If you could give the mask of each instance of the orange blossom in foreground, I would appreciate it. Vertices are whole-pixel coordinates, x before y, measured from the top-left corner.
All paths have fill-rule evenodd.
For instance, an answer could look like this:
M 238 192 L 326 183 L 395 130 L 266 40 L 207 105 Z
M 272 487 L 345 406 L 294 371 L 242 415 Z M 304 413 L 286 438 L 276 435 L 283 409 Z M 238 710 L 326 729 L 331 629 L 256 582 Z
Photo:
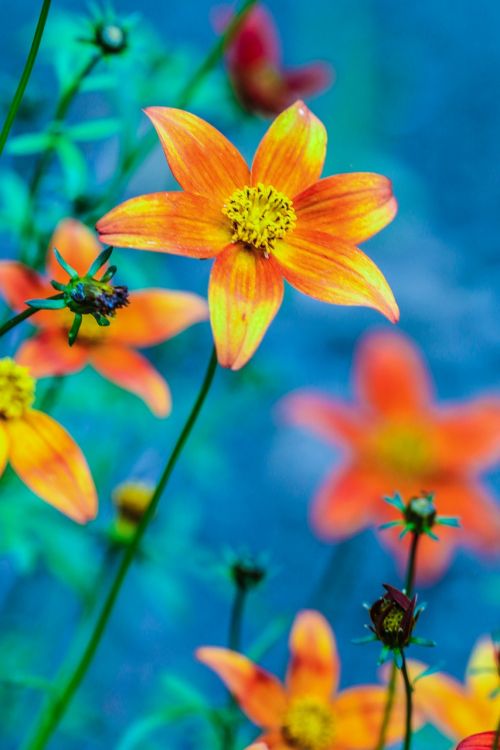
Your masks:
M 97 499 L 95 487 L 86 462 L 79 448 L 63 427 L 50 416 L 32 408 L 35 395 L 35 381 L 27 369 L 7 357 L 0 360 L 0 477 L 8 462 L 14 471 L 32 492 L 71 518 L 81 523 L 87 522 L 95 517 L 97 509 Z
M 489 732 L 483 732 L 469 737 L 460 742 L 456 749 L 457 750 L 491 750 L 494 748 L 495 734 L 494 730 Z
M 242 105 L 248 110 L 266 115 L 276 115 L 299 98 L 305 98 L 319 93 L 329 86 L 332 77 L 330 67 L 324 63 L 313 63 L 294 69 L 285 69 L 283 65 L 278 31 L 270 12 L 259 3 L 248 13 L 229 46 L 226 57 L 228 71 L 235 92 Z M 223 26 L 231 19 L 231 13 L 224 8 L 217 9 L 216 22 L 218 26 Z
M 496 729 L 500 714 L 500 664 L 497 651 L 491 639 L 487 636 L 479 639 L 473 650 L 467 667 L 465 683 L 461 683 L 454 677 L 441 673 L 430 674 L 419 681 L 415 696 L 415 700 L 422 714 L 444 734 L 455 742 L 471 734 Z M 409 662 L 412 672 L 422 672 L 425 666 L 415 662 Z M 470 748 L 490 747 L 491 745 L 466 744 L 459 746 Z
M 170 391 L 163 377 L 136 348 L 152 346 L 168 339 L 195 323 L 208 317 L 206 302 L 196 294 L 158 289 L 146 289 L 130 292 L 128 306 L 120 310 L 109 327 L 102 328 L 89 316 L 84 316 L 78 338 L 71 348 L 66 340 L 74 317 L 68 310 L 40 311 L 30 320 L 40 329 L 37 334 L 23 343 L 16 356 L 18 362 L 28 366 L 35 377 L 42 377 L 75 373 L 89 363 L 102 375 L 121 387 L 134 393 L 144 400 L 157 416 L 167 416 L 171 407 Z M 17 261 L 0 261 L 0 292 L 14 310 L 23 310 L 27 299 L 48 296 L 54 293 L 49 280 L 66 281 L 64 272 L 50 251 L 44 277 Z M 102 249 L 93 233 L 81 223 L 72 219 L 64 219 L 58 226 L 48 247 L 56 247 L 67 263 L 79 273 L 85 273 Z
M 250 720 L 264 730 L 260 740 L 271 750 L 371 750 L 379 731 L 386 700 L 386 687 L 376 685 L 352 687 L 337 694 L 340 667 L 334 636 L 328 624 L 321 614 L 315 611 L 302 611 L 295 619 L 290 638 L 290 658 L 285 687 L 272 675 L 238 653 L 224 648 L 204 647 L 197 651 L 198 658 L 217 673 L 226 685 Z M 397 702 L 388 732 L 388 745 L 403 736 L 403 712 Z
M 478 399 L 464 404 L 445 407 L 434 405 L 429 374 L 417 348 L 405 336 L 391 332 L 380 332 L 367 336 L 358 349 L 354 371 L 354 386 L 358 403 L 349 404 L 328 396 L 308 391 L 294 393 L 285 398 L 282 407 L 285 418 L 290 422 L 310 429 L 320 436 L 346 449 L 346 459 L 331 472 L 317 493 L 312 510 L 312 525 L 320 536 L 335 540 L 351 536 L 366 527 L 394 520 L 394 508 L 383 501 L 382 497 L 399 492 L 405 500 L 430 490 L 435 494 L 435 502 L 439 515 L 459 517 L 462 529 L 439 527 L 439 542 L 423 535 L 419 547 L 417 569 L 421 581 L 436 579 L 447 568 L 456 545 L 465 545 L 484 552 L 493 552 L 498 546 L 500 519 L 499 508 L 479 480 L 479 472 L 498 461 L 500 454 L 500 399 L 496 397 Z M 411 534 L 402 543 L 396 530 L 381 531 L 381 540 L 392 548 L 403 564 L 407 557 L 406 544 Z
M 110 245 L 167 252 L 199 258 L 215 258 L 209 285 L 210 317 L 220 365 L 238 370 L 252 357 L 282 302 L 285 279 L 298 290 L 325 302 L 375 307 L 393 321 L 398 319 L 398 308 L 388 284 L 376 265 L 355 246 L 388 224 L 397 212 L 389 179 L 376 174 L 358 173 L 340 175 L 320 180 L 326 149 L 326 129 L 302 102 L 297 102 L 276 118 L 260 142 L 250 171 L 240 153 L 221 133 L 201 119 L 185 111 L 159 107 L 146 110 L 157 131 L 172 172 L 185 192 L 163 192 L 130 199 L 109 212 L 96 224 L 102 240 Z

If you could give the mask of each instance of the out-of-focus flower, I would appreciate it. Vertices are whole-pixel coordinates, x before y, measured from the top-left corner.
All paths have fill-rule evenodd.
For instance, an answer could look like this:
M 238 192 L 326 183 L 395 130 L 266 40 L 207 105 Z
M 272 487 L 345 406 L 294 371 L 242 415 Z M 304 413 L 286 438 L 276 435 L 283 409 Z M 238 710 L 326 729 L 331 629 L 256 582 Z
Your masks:
M 291 658 L 284 687 L 276 678 L 241 654 L 224 648 L 204 647 L 197 651 L 198 658 L 218 674 L 252 722 L 262 728 L 264 733 L 259 739 L 271 750 L 371 750 L 382 720 L 387 694 L 383 686 L 372 685 L 353 687 L 337 693 L 340 666 L 334 636 L 327 622 L 317 611 L 303 611 L 297 616 L 290 637 Z M 388 744 L 395 742 L 404 735 L 402 706 L 397 697 L 388 733 Z
M 147 347 L 163 342 L 195 323 L 207 318 L 207 303 L 196 294 L 158 289 L 145 289 L 128 294 L 128 306 L 121 309 L 109 328 L 100 328 L 94 320 L 84 316 L 77 341 L 70 349 L 67 344 L 68 332 L 71 328 L 73 314 L 68 310 L 40 311 L 31 320 L 40 329 L 35 336 L 22 344 L 15 358 L 22 364 L 28 365 L 35 377 L 42 377 L 75 373 L 89 363 L 102 375 L 121 387 L 134 393 L 144 400 L 157 416 L 167 416 L 171 407 L 171 398 L 167 383 L 147 359 L 136 351 L 136 347 Z M 50 279 L 63 282 L 62 270 L 50 253 L 44 277 L 16 261 L 0 261 L 0 292 L 14 310 L 24 309 L 25 301 L 33 297 L 46 297 L 52 290 Z M 101 249 L 93 233 L 77 220 L 67 219 L 59 224 L 51 240 L 50 247 L 55 246 L 68 263 L 80 273 L 84 272 L 99 254 Z
M 9 358 L 2 358 L 0 362 L 0 475 L 4 473 L 8 461 L 14 471 L 29 489 L 48 503 L 79 523 L 84 523 L 94 518 L 97 511 L 97 497 L 95 487 L 87 464 L 78 446 L 60 424 L 45 413 L 32 409 L 36 384 L 28 369 Z
M 116 517 L 111 532 L 112 538 L 119 542 L 127 542 L 132 538 L 150 503 L 154 493 L 155 487 L 150 484 L 142 482 L 125 482 L 114 489 L 113 496 L 113 500 L 116 510 Z
M 320 180 L 326 149 L 326 130 L 321 123 L 300 100 L 277 117 L 257 149 L 251 172 L 237 150 L 221 133 L 199 118 L 185 111 L 159 107 L 146 110 L 158 133 L 171 170 L 185 192 L 158 193 L 130 199 L 105 215 L 97 224 L 102 240 L 114 246 L 130 247 L 202 258 L 215 258 L 209 285 L 210 316 L 220 365 L 238 370 L 252 357 L 281 304 L 284 290 L 283 277 L 299 291 L 326 302 L 348 305 L 362 305 L 376 308 L 394 322 L 398 317 L 398 309 L 391 290 L 377 266 L 355 246 L 388 225 L 397 211 L 390 181 L 380 175 L 360 173 L 340 175 Z
M 286 397 L 282 406 L 283 415 L 291 423 L 309 428 L 322 437 L 347 448 L 347 461 L 331 473 L 317 494 L 312 511 L 312 524 L 319 535 L 333 539 L 349 537 L 366 527 L 392 521 L 392 508 L 381 498 L 396 491 L 405 497 L 425 496 L 432 489 L 438 513 L 459 517 L 462 530 L 439 528 L 439 543 L 423 535 L 418 550 L 417 575 L 421 581 L 435 580 L 447 568 L 456 547 L 462 544 L 487 554 L 498 548 L 500 513 L 496 503 L 479 480 L 480 471 L 496 463 L 500 455 L 500 399 L 496 397 L 478 399 L 469 403 L 445 407 L 434 405 L 429 374 L 419 352 L 411 341 L 398 333 L 379 332 L 368 336 L 359 347 L 354 373 L 354 383 L 359 403 L 353 405 L 311 392 L 299 392 Z M 398 534 L 384 531 L 380 539 L 391 547 L 402 563 L 407 559 L 407 545 L 399 540 Z
M 483 637 L 478 640 L 473 650 L 467 667 L 465 683 L 460 683 L 455 677 L 442 673 L 429 674 L 419 681 L 415 696 L 416 705 L 426 718 L 448 737 L 456 742 L 468 735 L 496 728 L 500 714 L 500 679 L 498 649 L 489 637 Z M 410 660 L 409 665 L 412 673 L 421 672 L 425 665 Z M 476 747 L 467 744 L 462 747 Z
M 465 739 L 457 745 L 456 750 L 491 750 L 494 748 L 495 736 L 494 730 L 473 735 Z
M 369 611 L 372 624 L 370 628 L 377 638 L 387 649 L 399 651 L 409 645 L 419 613 L 416 609 L 416 595 L 411 599 L 402 592 L 387 584 L 383 584 L 387 592 L 373 604 Z
M 260 4 L 252 9 L 243 22 L 227 50 L 226 59 L 228 71 L 235 93 L 245 109 L 265 115 L 276 115 L 299 98 L 306 98 L 319 93 L 330 85 L 332 78 L 332 69 L 325 63 L 313 63 L 294 69 L 287 69 L 283 66 L 278 31 L 271 15 L 267 9 Z M 231 19 L 231 12 L 224 7 L 216 10 L 215 24 L 221 31 Z
M 263 743 L 258 742 L 247 747 L 246 750 L 269 750 L 269 748 Z

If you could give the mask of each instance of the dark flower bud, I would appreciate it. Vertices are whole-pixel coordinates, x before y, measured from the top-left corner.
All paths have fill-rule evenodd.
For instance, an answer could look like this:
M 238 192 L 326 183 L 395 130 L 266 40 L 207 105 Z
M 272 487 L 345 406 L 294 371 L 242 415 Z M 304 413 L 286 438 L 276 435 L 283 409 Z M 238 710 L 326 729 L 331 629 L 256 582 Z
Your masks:
M 265 568 L 249 555 L 238 559 L 233 562 L 230 568 L 230 575 L 237 588 L 243 591 L 248 591 L 260 584 L 264 579 L 266 575 Z
M 388 584 L 384 584 L 387 593 L 375 602 L 369 610 L 372 623 L 370 628 L 378 640 L 382 642 L 388 649 L 402 649 L 410 644 L 414 627 L 418 618 L 418 612 L 416 612 L 416 595 L 411 599 L 402 592 Z
M 434 500 L 434 492 L 422 492 L 423 494 L 410 498 L 407 503 L 404 503 L 400 495 L 396 493 L 394 497 L 386 497 L 385 501 L 397 509 L 401 514 L 401 518 L 384 524 L 379 527 L 385 529 L 395 527 L 402 527 L 401 537 L 405 536 L 409 532 L 420 535 L 425 534 L 435 540 L 439 539 L 432 529 L 437 526 L 442 526 L 459 527 L 459 522 L 457 518 L 441 516 L 437 514 L 437 509 Z
M 112 498 L 116 511 L 116 515 L 112 530 L 112 536 L 116 541 L 124 543 L 130 541 L 149 506 L 154 493 L 155 486 L 142 482 L 126 482 L 116 487 L 113 493 Z
M 108 282 L 85 277 L 72 280 L 67 286 L 65 292 L 66 307 L 77 314 L 94 314 L 106 317 L 114 315 L 117 309 L 124 307 L 128 304 L 128 288 L 124 286 L 114 286 Z
M 126 29 L 117 23 L 110 22 L 108 23 L 103 22 L 96 25 L 95 30 L 94 44 L 100 48 L 104 55 L 114 55 L 122 53 L 127 47 L 128 42 Z

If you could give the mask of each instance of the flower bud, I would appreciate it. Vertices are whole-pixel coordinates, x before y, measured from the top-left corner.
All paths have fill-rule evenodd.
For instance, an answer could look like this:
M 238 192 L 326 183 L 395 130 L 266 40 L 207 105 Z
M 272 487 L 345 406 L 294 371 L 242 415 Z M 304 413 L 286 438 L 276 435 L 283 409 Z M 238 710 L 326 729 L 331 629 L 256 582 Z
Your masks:
M 125 482 L 117 487 L 114 491 L 112 497 L 116 510 L 116 516 L 112 531 L 112 535 L 115 540 L 123 543 L 130 541 L 149 506 L 154 493 L 154 487 L 146 483 L 138 482 Z
M 233 562 L 230 568 L 230 576 L 237 588 L 245 592 L 250 590 L 260 584 L 264 579 L 266 575 L 265 568 L 249 555 L 238 559 Z
M 388 649 L 400 649 L 409 645 L 418 616 L 415 611 L 416 603 L 416 596 L 411 599 L 402 592 L 388 584 L 384 584 L 387 593 L 375 602 L 369 610 L 372 623 L 370 628 L 378 640 L 382 642 Z

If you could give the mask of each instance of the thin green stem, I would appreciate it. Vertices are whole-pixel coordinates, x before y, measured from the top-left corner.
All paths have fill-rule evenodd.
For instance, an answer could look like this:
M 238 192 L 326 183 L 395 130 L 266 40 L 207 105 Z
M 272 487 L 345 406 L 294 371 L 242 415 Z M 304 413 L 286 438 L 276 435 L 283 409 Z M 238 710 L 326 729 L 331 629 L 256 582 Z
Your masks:
M 244 587 L 236 585 L 234 598 L 230 618 L 228 640 L 228 648 L 234 651 L 240 651 L 241 647 L 242 624 L 245 604 L 247 598 L 248 590 Z M 235 745 L 236 737 L 237 705 L 231 693 L 229 692 L 227 708 L 227 718 L 221 728 L 221 744 L 222 750 L 233 750 Z
M 403 746 L 403 750 L 411 750 L 412 734 L 412 720 L 413 700 L 412 702 L 413 687 L 409 677 L 404 649 L 401 649 L 401 653 L 402 663 L 401 670 L 403 677 L 405 689 L 406 704 L 405 727 L 405 737 Z
M 394 662 L 392 662 L 391 671 L 387 688 L 387 697 L 382 722 L 378 739 L 375 750 L 384 750 L 387 740 L 387 735 L 393 708 L 395 699 L 395 695 L 397 675 L 397 668 Z M 405 580 L 405 590 L 408 597 L 411 597 L 414 588 L 418 546 L 421 534 L 413 533 L 412 536 Z
M 118 597 L 129 570 L 139 550 L 141 542 L 148 527 L 156 512 L 158 505 L 182 450 L 196 422 L 211 386 L 216 371 L 217 361 L 215 350 L 213 350 L 200 390 L 157 484 L 149 506 L 123 556 L 85 648 L 75 667 L 64 680 L 61 688 L 55 690 L 55 694 L 47 703 L 32 737 L 25 746 L 27 750 L 43 750 L 56 729 L 73 697 L 85 676 L 92 662 L 104 634 Z
M 44 0 L 41 8 L 39 17 L 30 49 L 24 68 L 15 93 L 10 105 L 9 109 L 0 134 L 0 156 L 4 148 L 25 92 L 30 77 L 33 69 L 40 45 L 51 3 L 51 0 Z
M 3 325 L 0 326 L 0 338 L 7 333 L 19 324 L 33 315 L 38 312 L 38 308 L 34 308 L 28 307 L 20 313 L 6 321 Z

